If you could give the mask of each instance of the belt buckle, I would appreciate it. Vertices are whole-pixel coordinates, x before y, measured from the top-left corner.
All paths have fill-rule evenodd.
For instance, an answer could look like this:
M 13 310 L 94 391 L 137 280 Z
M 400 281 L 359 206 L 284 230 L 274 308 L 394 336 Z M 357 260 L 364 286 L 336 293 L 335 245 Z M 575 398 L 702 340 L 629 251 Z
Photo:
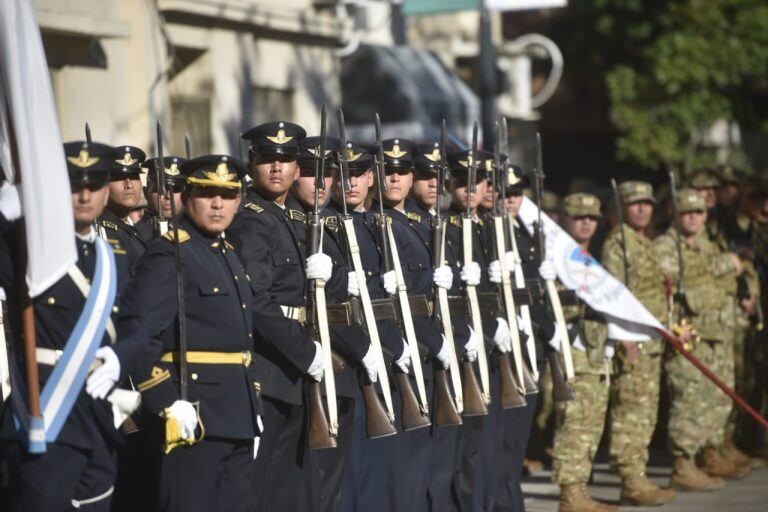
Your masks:
M 252 361 L 252 353 L 249 351 L 243 351 L 242 354 L 242 363 L 245 367 L 249 367 Z

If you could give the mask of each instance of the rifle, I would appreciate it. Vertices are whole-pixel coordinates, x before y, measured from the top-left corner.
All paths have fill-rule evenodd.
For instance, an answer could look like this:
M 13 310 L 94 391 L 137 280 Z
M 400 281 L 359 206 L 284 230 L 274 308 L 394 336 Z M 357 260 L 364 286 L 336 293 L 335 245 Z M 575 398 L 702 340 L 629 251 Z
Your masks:
M 445 193 L 445 178 L 447 171 L 446 133 L 446 124 L 443 118 L 441 127 L 440 146 L 440 161 L 437 171 L 437 203 L 435 209 L 435 215 L 432 221 L 432 263 L 434 268 L 441 266 L 445 260 L 445 221 L 443 217 L 441 200 Z M 436 422 L 438 426 L 455 425 L 462 425 L 462 420 L 449 391 L 446 370 L 438 365 L 434 365 Z M 448 291 L 440 287 L 435 287 L 435 301 L 434 314 L 439 320 L 447 343 L 454 347 L 454 338 L 448 302 Z M 462 361 L 462 382 L 475 378 L 471 361 Z M 475 404 L 470 404 L 468 399 L 467 409 L 474 408 Z
M 620 232 L 620 239 L 622 252 L 624 281 L 625 286 L 629 287 L 628 261 L 627 252 L 626 235 L 623 217 L 623 206 L 615 178 L 611 178 L 611 184 L 613 196 Z
M 176 292 L 178 304 L 178 324 L 179 328 L 178 363 L 180 400 L 188 401 L 188 376 L 187 353 L 187 331 L 185 298 L 179 237 L 178 220 L 176 216 L 175 202 L 171 196 L 170 206 L 171 215 L 174 219 L 172 225 L 175 272 Z M 200 419 L 199 408 L 199 401 L 192 403 L 196 410 L 201 432 L 200 438 L 187 439 L 180 436 L 178 430 L 178 426 L 174 425 L 175 421 L 171 418 L 166 418 L 166 432 L 164 450 L 166 454 L 178 446 L 190 446 L 200 441 L 204 430 Z M 161 125 L 157 121 L 156 128 L 157 151 L 158 155 L 157 160 L 164 166 L 162 132 Z M 163 171 L 163 180 L 166 175 Z
M 184 139 L 185 143 L 185 152 L 187 160 L 192 158 L 192 151 L 191 142 L 190 138 L 189 133 L 185 133 Z
M 92 143 L 92 139 L 90 127 L 88 122 L 86 122 L 85 125 L 85 132 L 86 140 L 89 145 Z
M 504 220 L 499 210 L 498 202 L 495 197 L 491 212 L 493 223 L 494 242 L 490 246 L 491 259 L 498 259 L 502 276 L 502 284 L 496 288 L 503 304 L 512 339 L 511 343 L 515 369 L 517 374 L 516 381 L 510 365 L 510 354 L 499 352 L 499 366 L 501 381 L 501 402 L 502 408 L 507 409 L 526 405 L 524 382 L 524 369 L 517 317 L 517 313 L 505 256 L 506 250 L 504 235 Z M 495 122 L 496 139 L 493 149 L 494 156 L 493 162 L 486 166 L 491 174 L 492 190 L 497 190 L 501 168 L 501 139 L 503 135 L 500 125 Z
M 574 390 L 569 382 L 574 379 L 573 363 L 570 350 L 570 341 L 558 292 L 554 280 L 546 280 L 547 294 L 561 335 L 560 344 L 566 368 L 564 376 L 563 371 L 556 351 L 548 351 L 547 356 L 552 368 L 553 392 L 553 400 L 557 402 L 572 400 L 575 396 Z M 538 211 L 538 219 L 535 224 L 535 229 L 540 259 L 544 262 L 546 255 L 545 235 L 543 231 L 541 203 L 541 194 L 544 179 L 543 164 L 540 133 L 537 133 L 537 165 L 534 171 L 535 198 Z
M 309 285 L 310 296 L 308 301 L 311 305 L 313 326 L 320 340 L 324 356 L 323 366 L 326 401 L 330 423 L 323 410 L 320 383 L 313 380 L 307 384 L 308 416 L 308 449 L 322 449 L 337 447 L 338 423 L 338 415 L 329 328 L 326 306 L 325 280 L 314 280 Z M 315 162 L 315 185 L 312 212 L 309 216 L 307 235 L 307 252 L 313 255 L 322 251 L 322 223 L 319 213 L 319 190 L 324 187 L 326 132 L 326 108 L 323 104 L 321 112 L 321 122 L 320 145 Z
M 372 438 L 388 436 L 396 433 L 394 426 L 394 414 L 387 370 L 387 366 L 384 360 L 382 348 L 367 286 L 365 274 L 362 265 L 359 246 L 352 217 L 347 211 L 346 200 L 346 192 L 350 189 L 346 134 L 343 112 L 340 107 L 338 113 L 341 150 L 339 154 L 339 161 L 343 212 L 341 220 L 341 226 L 343 230 L 348 257 L 358 282 L 366 329 L 377 360 L 379 381 L 386 406 L 386 415 L 381 414 L 381 407 L 371 382 L 362 385 L 362 392 L 366 404 L 367 426 L 367 437 Z
M 155 162 L 154 168 L 157 190 L 157 202 L 156 206 L 158 235 L 163 236 L 168 230 L 168 220 L 163 217 L 162 208 L 162 199 L 166 193 L 165 174 L 165 163 L 163 158 L 161 134 L 158 133 L 158 138 L 157 142 L 158 148 L 158 158 Z M 175 213 L 175 203 L 173 195 L 173 188 L 171 187 L 170 199 L 173 217 Z M 161 126 L 158 120 L 157 127 Z M 177 221 L 174 217 L 174 223 Z
M 396 244 L 391 225 L 391 221 L 384 212 L 383 195 L 387 188 L 385 173 L 385 167 L 380 120 L 378 112 L 375 116 L 375 129 L 378 148 L 375 160 L 378 203 L 379 212 L 375 217 L 379 245 L 382 256 L 383 265 L 382 272 L 395 271 L 397 288 L 396 297 L 399 307 L 399 322 L 404 331 L 420 401 L 417 401 L 410 384 L 407 374 L 396 370 L 394 374 L 401 397 L 402 409 L 401 418 L 404 430 L 413 430 L 431 425 L 421 362 L 407 291 L 403 276 Z

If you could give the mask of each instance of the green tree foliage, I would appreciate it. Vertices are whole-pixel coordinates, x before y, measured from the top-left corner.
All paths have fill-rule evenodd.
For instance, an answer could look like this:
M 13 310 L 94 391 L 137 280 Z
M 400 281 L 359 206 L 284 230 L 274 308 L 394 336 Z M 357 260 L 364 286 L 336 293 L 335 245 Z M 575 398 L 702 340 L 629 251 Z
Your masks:
M 709 157 L 698 145 L 701 131 L 719 119 L 732 120 L 768 135 L 768 126 L 763 105 L 768 95 L 768 3 L 764 0 L 680 0 L 660 1 L 622 0 L 579 0 L 576 15 L 592 18 L 595 31 L 584 43 L 596 44 L 590 52 L 593 65 L 607 69 L 606 81 L 611 104 L 611 119 L 621 133 L 617 141 L 618 158 L 652 169 L 665 168 L 689 169 Z

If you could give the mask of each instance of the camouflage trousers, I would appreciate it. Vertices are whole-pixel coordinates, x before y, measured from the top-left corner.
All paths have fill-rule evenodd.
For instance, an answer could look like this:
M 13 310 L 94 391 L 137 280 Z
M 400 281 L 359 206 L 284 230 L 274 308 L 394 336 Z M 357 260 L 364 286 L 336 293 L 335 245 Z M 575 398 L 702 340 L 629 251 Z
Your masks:
M 747 347 L 754 335 L 754 330 L 749 319 L 740 309 L 736 316 L 736 323 L 732 342 L 733 352 L 733 366 L 734 378 L 733 380 L 734 390 L 742 397 L 749 400 L 752 390 L 752 382 L 754 382 L 754 359 L 746 357 L 747 351 Z M 737 407 L 732 407 L 725 429 L 727 437 L 733 437 L 739 425 L 740 411 Z
M 610 411 L 610 459 L 612 468 L 623 478 L 644 474 L 648 459 L 648 448 L 657 421 L 661 374 L 661 350 L 660 341 L 644 342 L 639 357 L 636 361 L 630 364 L 623 356 L 623 349 L 617 343 L 617 353 L 614 359 L 614 376 L 611 384 Z
M 673 455 L 695 456 L 698 451 L 707 446 L 719 446 L 724 440 L 725 429 L 732 406 L 730 399 L 680 354 L 670 350 L 665 357 L 665 367 L 669 392 L 670 406 L 668 429 L 670 449 Z M 727 343 L 702 341 L 693 346 L 692 354 L 698 358 L 727 384 L 731 388 L 734 380 L 732 347 Z
M 594 374 L 577 374 L 573 384 L 576 396 L 574 400 L 555 404 L 555 418 L 556 422 L 553 449 L 553 481 L 561 485 L 565 484 L 586 483 L 589 478 L 593 460 L 601 439 L 605 422 L 609 396 L 609 388 L 604 375 Z

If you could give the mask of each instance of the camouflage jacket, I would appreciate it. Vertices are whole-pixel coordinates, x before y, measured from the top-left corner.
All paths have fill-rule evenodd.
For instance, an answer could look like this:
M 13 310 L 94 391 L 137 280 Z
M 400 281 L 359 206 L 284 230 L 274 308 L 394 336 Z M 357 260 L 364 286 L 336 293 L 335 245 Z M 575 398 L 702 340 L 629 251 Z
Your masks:
M 603 374 L 605 370 L 605 345 L 607 337 L 607 325 L 602 317 L 580 300 L 574 305 L 563 305 L 563 313 L 568 326 L 569 338 L 574 344 L 577 334 L 586 351 L 578 349 L 572 351 L 575 372 L 585 374 Z

